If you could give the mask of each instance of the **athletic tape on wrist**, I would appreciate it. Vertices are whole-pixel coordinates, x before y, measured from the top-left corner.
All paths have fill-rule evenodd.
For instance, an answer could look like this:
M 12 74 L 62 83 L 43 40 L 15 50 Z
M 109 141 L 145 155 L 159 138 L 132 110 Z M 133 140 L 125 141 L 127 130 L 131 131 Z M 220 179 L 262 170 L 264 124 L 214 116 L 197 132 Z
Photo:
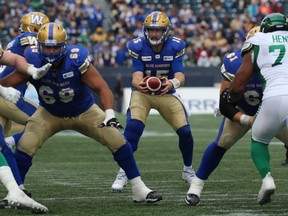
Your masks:
M 245 126 L 249 126 L 249 122 L 250 116 L 243 114 L 240 116 L 240 124 Z
M 169 79 L 169 80 L 172 84 L 175 90 L 176 89 L 180 87 L 180 81 L 176 78 L 172 78 L 174 79 Z

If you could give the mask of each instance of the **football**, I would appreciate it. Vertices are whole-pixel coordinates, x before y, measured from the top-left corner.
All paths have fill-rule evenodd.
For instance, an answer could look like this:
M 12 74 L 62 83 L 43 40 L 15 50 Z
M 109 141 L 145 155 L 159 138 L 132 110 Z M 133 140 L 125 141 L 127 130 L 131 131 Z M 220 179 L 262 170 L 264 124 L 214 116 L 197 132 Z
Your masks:
M 160 90 L 162 84 L 160 79 L 156 77 L 149 77 L 146 82 L 147 87 L 150 92 L 158 92 L 156 91 Z

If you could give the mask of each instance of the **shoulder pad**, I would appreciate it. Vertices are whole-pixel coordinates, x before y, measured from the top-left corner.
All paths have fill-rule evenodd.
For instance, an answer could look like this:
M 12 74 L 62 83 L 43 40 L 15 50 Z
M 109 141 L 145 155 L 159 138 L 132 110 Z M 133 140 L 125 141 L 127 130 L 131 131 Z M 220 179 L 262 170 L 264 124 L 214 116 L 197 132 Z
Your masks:
M 234 78 L 235 75 L 231 73 L 229 73 L 226 69 L 224 64 L 223 63 L 220 70 L 222 75 L 227 81 L 232 82 Z
M 244 43 L 241 50 L 241 54 L 243 57 L 244 53 L 245 53 L 249 51 L 253 48 L 253 44 L 248 42 L 244 42 Z
M 173 37 L 169 37 L 169 38 L 171 41 L 172 47 L 175 51 L 176 53 L 175 58 L 179 58 L 179 57 L 184 55 L 186 51 L 186 43 L 185 41 L 180 39 L 181 38 Z
M 27 35 L 27 36 L 20 38 L 20 42 L 21 46 L 23 46 L 36 45 L 37 43 L 37 39 L 36 35 Z
M 67 47 L 67 51 L 69 55 L 71 62 L 72 63 L 77 67 L 81 74 L 85 73 L 87 70 L 90 64 L 91 60 L 88 50 L 85 47 L 77 45 L 68 45 Z
M 127 46 L 129 53 L 130 56 L 137 59 L 139 58 L 139 53 L 143 46 L 143 38 L 139 37 L 137 38 L 136 38 L 132 40 L 130 40 L 127 44 Z

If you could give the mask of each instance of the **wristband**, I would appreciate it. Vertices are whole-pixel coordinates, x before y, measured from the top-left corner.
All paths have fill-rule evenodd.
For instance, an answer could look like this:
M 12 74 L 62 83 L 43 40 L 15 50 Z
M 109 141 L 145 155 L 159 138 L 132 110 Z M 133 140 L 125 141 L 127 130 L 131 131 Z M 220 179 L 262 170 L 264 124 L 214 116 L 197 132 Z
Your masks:
M 106 111 L 105 109 L 105 113 L 106 119 L 116 118 L 115 117 L 115 113 L 113 109 L 107 109 Z
M 244 126 L 249 126 L 249 124 L 250 116 L 243 114 L 240 116 L 240 124 Z
M 175 90 L 176 89 L 180 87 L 180 81 L 176 78 L 172 78 L 174 79 L 169 79 L 169 80 L 172 84 Z

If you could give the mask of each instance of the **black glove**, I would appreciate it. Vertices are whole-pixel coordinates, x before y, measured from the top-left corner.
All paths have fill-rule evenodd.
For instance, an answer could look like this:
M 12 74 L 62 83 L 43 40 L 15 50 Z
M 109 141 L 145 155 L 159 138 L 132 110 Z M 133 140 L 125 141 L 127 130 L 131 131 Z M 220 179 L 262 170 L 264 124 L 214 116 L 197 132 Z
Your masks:
M 235 108 L 236 104 L 233 104 L 230 100 L 229 89 L 227 88 L 225 89 L 224 89 L 220 95 L 220 102 L 219 106 L 220 110 L 221 113 L 232 121 L 235 114 L 239 112 L 239 111 L 236 107 Z
M 117 119 L 118 118 L 110 118 L 112 119 L 108 120 L 106 124 L 104 122 L 99 125 L 98 124 L 98 128 L 102 128 L 106 126 L 118 128 L 116 129 L 123 129 L 125 128 L 121 125 Z

